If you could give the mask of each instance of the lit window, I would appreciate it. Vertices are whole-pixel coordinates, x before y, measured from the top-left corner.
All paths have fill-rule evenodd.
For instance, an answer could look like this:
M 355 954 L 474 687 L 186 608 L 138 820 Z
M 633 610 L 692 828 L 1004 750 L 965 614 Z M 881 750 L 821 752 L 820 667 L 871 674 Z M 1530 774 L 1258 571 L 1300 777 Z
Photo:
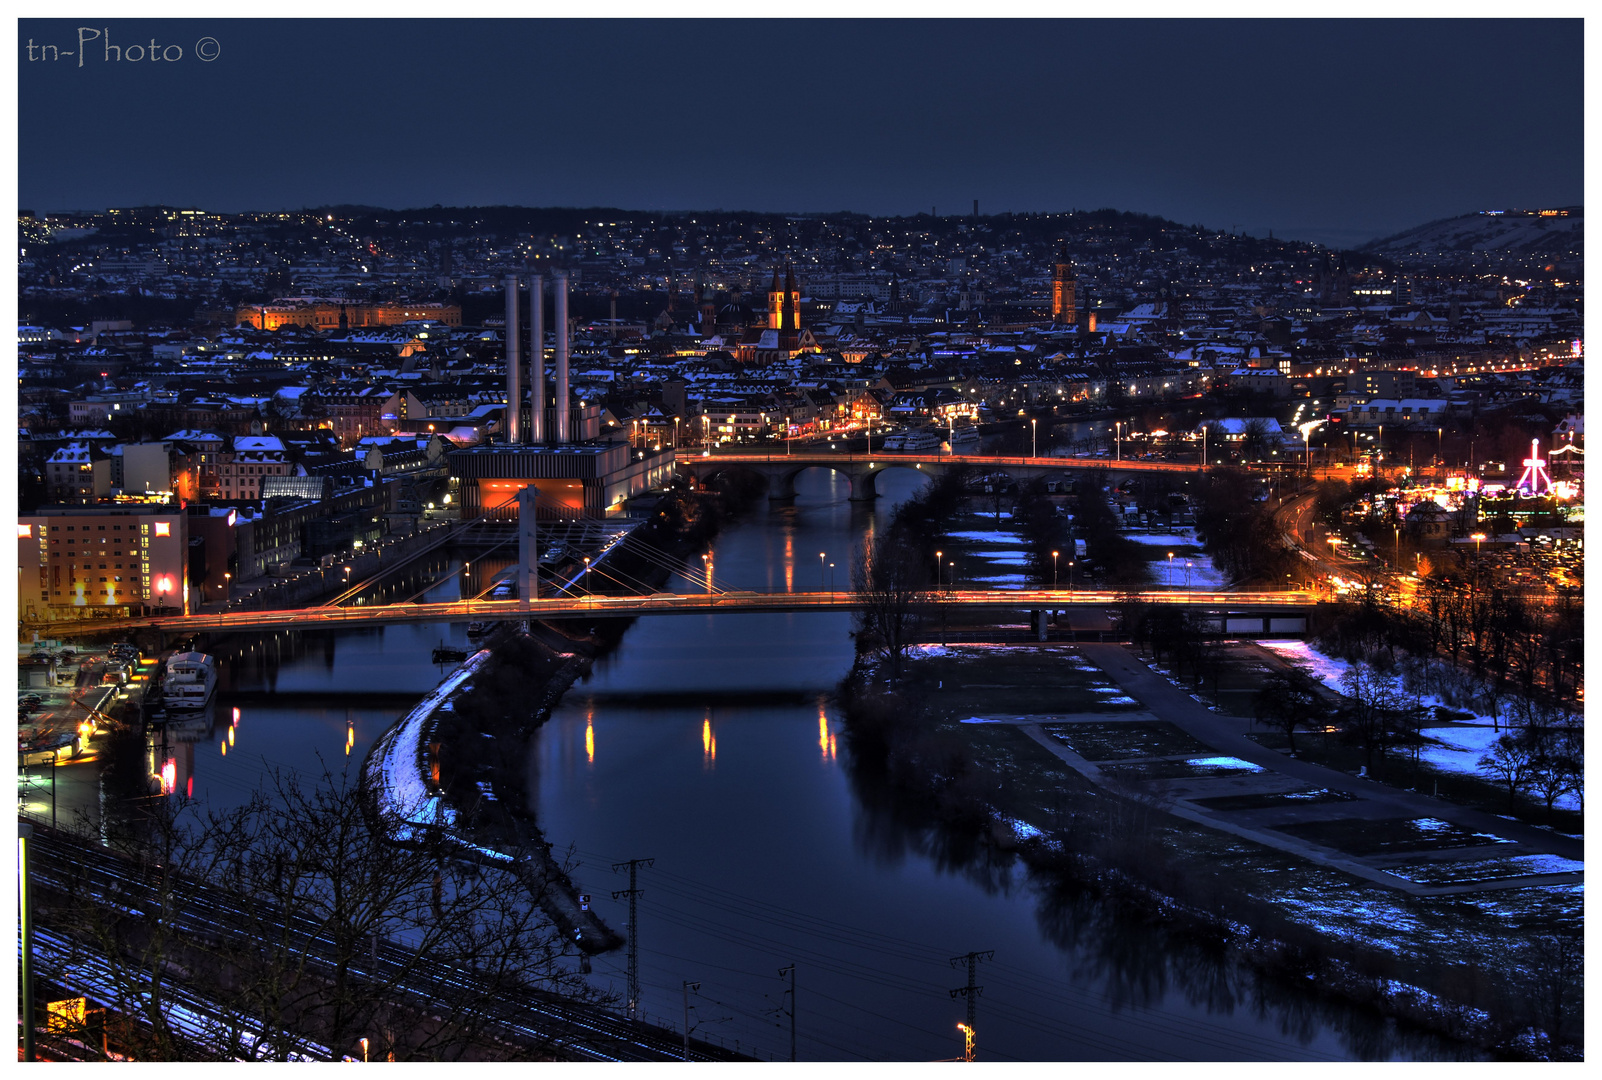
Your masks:
M 155 525 L 155 536 L 170 536 L 170 523 L 166 522 L 157 522 Z
M 32 528 L 31 524 L 17 524 L 17 536 L 20 538 L 31 538 L 32 534 Z

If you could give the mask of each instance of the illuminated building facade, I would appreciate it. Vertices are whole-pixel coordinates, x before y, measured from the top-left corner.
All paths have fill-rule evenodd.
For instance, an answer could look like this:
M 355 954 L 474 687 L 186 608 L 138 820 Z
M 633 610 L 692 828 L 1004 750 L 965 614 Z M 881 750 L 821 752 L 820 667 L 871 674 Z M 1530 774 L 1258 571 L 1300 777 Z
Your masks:
M 627 498 L 670 483 L 673 477 L 674 457 L 672 450 L 640 458 L 626 442 L 548 446 L 502 444 L 465 448 L 448 454 L 463 521 L 478 518 L 517 519 L 517 493 L 532 486 L 537 492 L 537 516 L 543 519 L 599 518 L 622 512 Z
M 1073 326 L 1077 318 L 1076 293 L 1078 283 L 1064 243 L 1053 266 L 1052 291 L 1052 319 L 1054 323 L 1064 326 Z
M 353 328 L 390 326 L 415 321 L 429 320 L 452 326 L 461 326 L 461 309 L 459 305 L 433 302 L 411 303 L 351 303 L 319 298 L 281 298 L 266 304 L 243 305 L 235 310 L 235 323 L 263 330 L 274 330 L 286 325 L 297 325 L 320 331 L 334 331 Z
M 798 354 L 820 351 L 818 344 L 811 331 L 801 327 L 800 306 L 800 292 L 792 267 L 786 264 L 782 281 L 777 268 L 768 294 L 769 304 L 764 325 L 748 328 L 735 348 L 735 358 L 742 363 L 766 364 L 786 360 Z
M 187 611 L 186 586 L 188 543 L 187 515 L 175 506 L 145 506 L 85 507 L 51 506 L 17 520 L 19 610 L 25 620 L 85 617 L 92 613 L 134 614 L 161 607 Z

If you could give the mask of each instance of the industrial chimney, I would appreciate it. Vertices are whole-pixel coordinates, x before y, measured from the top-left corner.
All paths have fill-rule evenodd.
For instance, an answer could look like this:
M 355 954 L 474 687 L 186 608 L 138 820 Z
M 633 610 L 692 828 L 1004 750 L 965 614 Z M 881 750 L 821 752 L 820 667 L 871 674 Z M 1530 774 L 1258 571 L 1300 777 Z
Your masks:
M 531 405 L 531 421 L 528 442 L 535 444 L 543 444 L 547 437 L 544 422 L 545 396 L 543 275 L 535 275 L 530 278 L 531 315 L 531 353 L 529 361 L 529 378 Z
M 554 397 L 557 444 L 564 445 L 571 441 L 570 422 L 568 290 L 568 280 L 565 272 L 558 272 L 555 277 L 555 304 L 554 317 L 556 325 L 555 360 L 556 368 Z
M 518 277 L 510 274 L 505 280 L 506 296 L 505 321 L 505 341 L 507 402 L 505 428 L 505 440 L 508 445 L 520 442 L 521 427 L 520 422 L 522 391 L 521 383 L 519 308 Z

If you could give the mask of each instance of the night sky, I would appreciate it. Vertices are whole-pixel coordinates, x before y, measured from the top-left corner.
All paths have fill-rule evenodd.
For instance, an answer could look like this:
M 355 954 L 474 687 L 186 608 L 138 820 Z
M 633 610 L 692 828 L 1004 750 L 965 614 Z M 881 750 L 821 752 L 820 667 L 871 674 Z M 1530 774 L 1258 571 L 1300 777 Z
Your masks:
M 520 204 L 679 209 L 969 213 L 976 197 L 983 212 L 1113 207 L 1217 227 L 1351 244 L 1473 209 L 1581 204 L 1583 56 L 1581 21 L 810 21 L 291 21 L 115 20 L 19 22 L 19 204 L 39 212 L 162 203 L 229 211 L 357 203 L 380 206 Z M 105 32 L 116 48 L 157 44 L 169 59 L 107 59 Z M 101 29 L 80 58 L 79 26 Z

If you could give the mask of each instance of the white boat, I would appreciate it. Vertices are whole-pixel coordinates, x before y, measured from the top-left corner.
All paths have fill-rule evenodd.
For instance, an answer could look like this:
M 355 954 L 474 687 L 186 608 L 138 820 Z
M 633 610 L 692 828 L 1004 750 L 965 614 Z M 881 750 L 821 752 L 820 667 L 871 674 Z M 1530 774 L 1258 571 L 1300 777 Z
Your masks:
M 977 427 L 956 427 L 951 433 L 950 444 L 955 451 L 961 451 L 971 448 L 977 448 L 980 442 L 980 437 Z
M 901 448 L 907 452 L 924 453 L 938 450 L 942 441 L 937 433 L 931 430 L 926 429 L 906 434 Z
M 202 709 L 215 691 L 217 680 L 215 660 L 207 654 L 195 652 L 174 653 L 168 660 L 162 684 L 163 698 L 168 709 Z
M 880 446 L 879 449 L 883 451 L 899 451 L 903 449 L 906 437 L 904 434 L 893 434 L 885 437 Z

